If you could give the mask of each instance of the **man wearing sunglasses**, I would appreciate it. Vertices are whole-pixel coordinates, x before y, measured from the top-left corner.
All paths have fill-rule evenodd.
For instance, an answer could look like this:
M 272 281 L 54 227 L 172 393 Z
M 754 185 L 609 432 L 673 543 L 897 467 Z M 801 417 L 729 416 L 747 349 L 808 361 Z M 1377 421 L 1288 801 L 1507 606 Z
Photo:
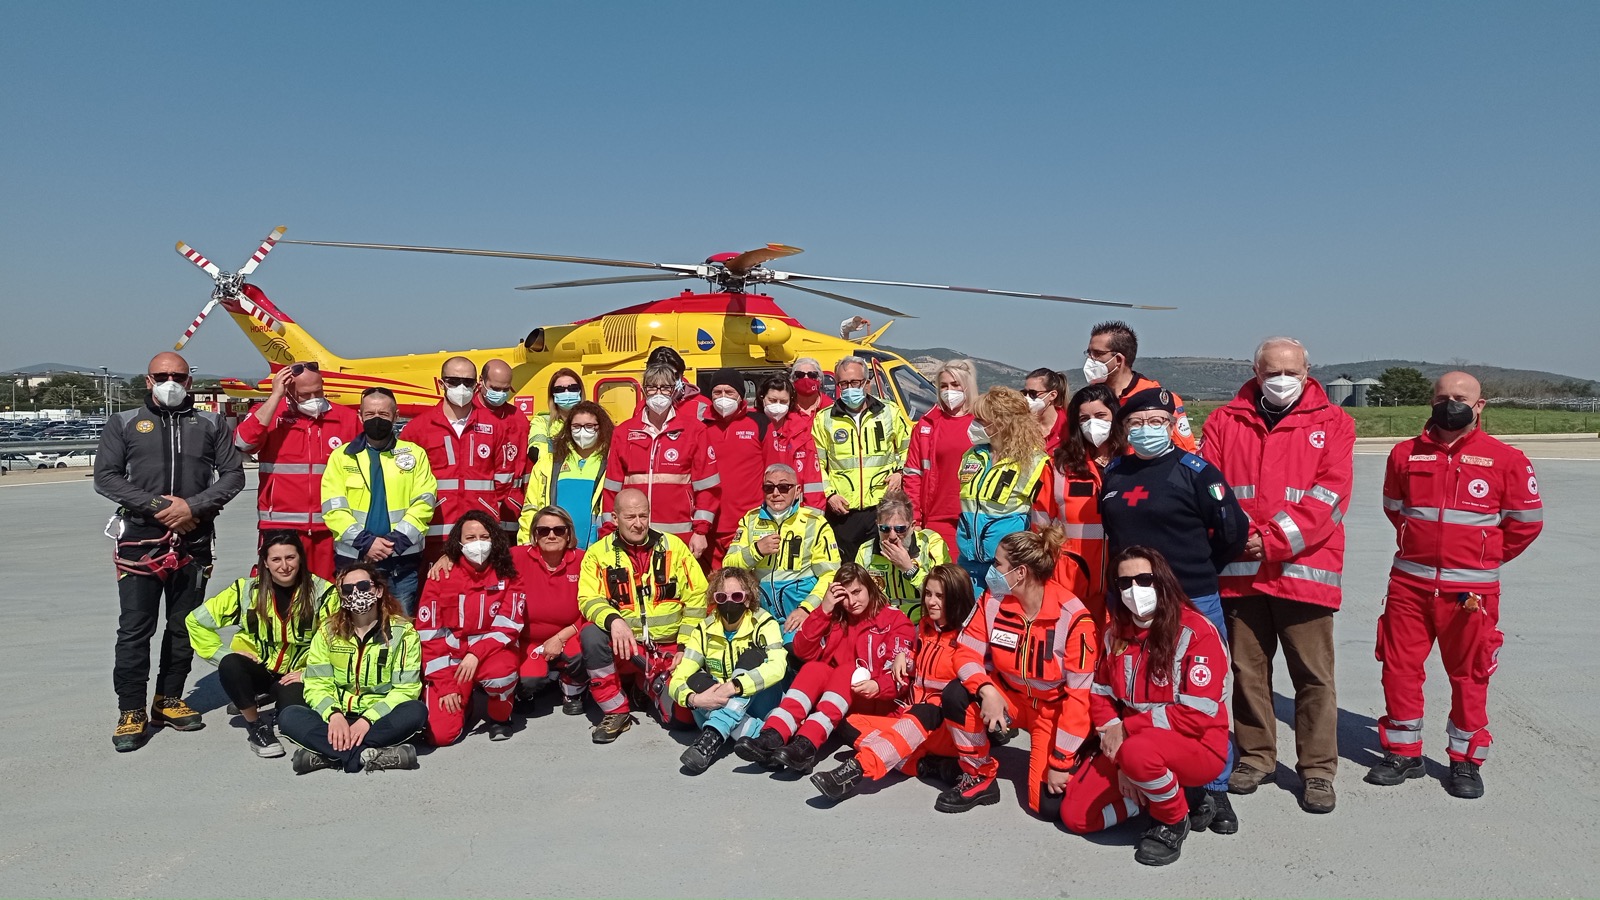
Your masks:
M 151 726 L 167 725 L 183 732 L 204 727 L 200 715 L 181 700 L 193 657 L 185 620 L 202 601 L 212 566 L 214 519 L 245 485 L 242 463 L 227 422 L 216 413 L 196 409 L 189 391 L 191 379 L 189 363 L 177 353 L 163 352 L 150 361 L 145 382 L 151 393 L 142 406 L 113 415 L 103 430 L 95 459 L 94 482 L 96 491 L 119 505 L 105 533 L 114 538 L 120 608 L 113 677 L 120 712 L 112 743 L 119 753 L 140 748 Z M 147 714 L 151 638 L 162 630 L 159 665 L 153 705 Z M 166 604 L 164 624 L 160 616 L 163 598 Z
M 834 536 L 825 515 L 800 503 L 801 493 L 797 473 L 787 464 L 768 465 L 761 479 L 764 502 L 741 518 L 725 559 L 726 565 L 751 569 L 759 580 L 762 607 L 782 624 L 784 643 L 789 644 L 809 613 L 821 603 L 841 562 Z
M 469 510 L 483 511 L 499 520 L 502 490 L 495 477 L 502 472 L 501 461 L 505 443 L 503 422 L 475 403 L 480 384 L 476 365 L 468 357 L 456 356 L 443 362 L 439 382 L 444 395 L 439 404 L 422 412 L 405 426 L 403 438 L 423 448 L 437 483 L 437 508 L 427 532 L 423 553 L 424 565 L 434 565 L 441 556 L 446 538 L 458 518 Z
M 360 415 L 347 407 L 332 405 L 326 398 L 319 363 L 312 361 L 282 367 L 272 374 L 270 395 L 238 423 L 234 445 L 242 452 L 254 455 L 259 462 L 258 517 L 260 535 L 279 530 L 292 530 L 300 535 L 307 551 L 307 564 L 313 573 L 331 582 L 335 572 L 335 540 L 321 519 L 321 480 L 331 453 L 361 434 Z
M 872 538 L 876 517 L 876 507 L 885 494 L 901 490 L 902 471 L 910 440 L 910 424 L 898 406 L 868 394 L 869 368 L 865 359 L 853 356 L 842 359 L 834 369 L 839 402 L 817 414 L 813 424 L 813 436 L 818 448 L 818 461 L 827 493 L 826 513 L 844 559 L 854 560 L 860 546 Z

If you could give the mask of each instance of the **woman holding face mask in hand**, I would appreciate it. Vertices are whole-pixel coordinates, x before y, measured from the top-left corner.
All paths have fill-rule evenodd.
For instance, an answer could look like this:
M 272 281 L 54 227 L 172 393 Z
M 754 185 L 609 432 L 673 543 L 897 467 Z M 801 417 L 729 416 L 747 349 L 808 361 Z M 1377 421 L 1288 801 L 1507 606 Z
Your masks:
M 1114 426 L 1119 403 L 1111 389 L 1100 383 L 1080 389 L 1070 400 L 1066 414 L 1071 430 L 1054 452 L 1034 504 L 1032 522 L 1033 531 L 1052 525 L 1066 534 L 1055 579 L 1073 590 L 1089 609 L 1099 624 L 1105 622 L 1104 535 L 1098 504 L 1102 474 L 1111 461 L 1127 453 L 1126 435 Z
M 532 541 L 531 529 L 535 512 L 548 506 L 560 507 L 571 517 L 577 549 L 584 550 L 599 537 L 605 466 L 614 428 L 610 415 L 598 404 L 588 400 L 575 403 L 555 433 L 551 449 L 533 464 L 519 524 L 517 543 L 525 545 Z
M 1229 717 L 1224 687 L 1230 663 L 1221 634 L 1191 602 L 1161 554 L 1147 547 L 1129 547 L 1116 556 L 1115 583 L 1119 601 L 1110 611 L 1109 644 L 1095 671 L 1090 700 L 1090 720 L 1101 741 L 1068 785 L 1061 818 L 1068 830 L 1082 834 L 1109 828 L 1147 808 L 1154 822 L 1138 843 L 1134 860 L 1146 865 L 1166 865 L 1177 860 L 1192 824 L 1184 788 L 1196 788 L 1227 772 Z

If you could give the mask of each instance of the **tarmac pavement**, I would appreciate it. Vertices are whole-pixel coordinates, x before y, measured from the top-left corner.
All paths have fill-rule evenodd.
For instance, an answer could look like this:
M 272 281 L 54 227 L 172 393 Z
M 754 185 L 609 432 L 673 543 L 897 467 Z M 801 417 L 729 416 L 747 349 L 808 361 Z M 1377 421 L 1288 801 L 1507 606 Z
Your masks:
M 1360 777 L 1379 752 L 1373 726 L 1383 707 L 1372 640 L 1394 538 L 1379 504 L 1382 458 L 1363 446 L 1350 515 L 1345 604 L 1337 619 L 1341 762 L 1336 813 L 1311 817 L 1296 807 L 1292 728 L 1281 725 L 1278 783 L 1234 800 L 1243 826 L 1237 835 L 1194 834 L 1176 866 L 1150 870 L 1131 861 L 1141 824 L 1084 839 L 1028 816 L 1013 786 L 1026 769 L 1025 736 L 1001 749 L 1003 802 L 956 816 L 934 812 L 935 787 L 898 777 L 830 809 L 807 781 L 772 777 L 730 756 L 696 779 L 680 774 L 676 759 L 692 732 L 668 733 L 646 718 L 610 747 L 590 744 L 587 720 L 562 716 L 546 698 L 510 741 L 492 745 L 480 728 L 458 746 L 426 752 L 417 771 L 351 776 L 326 771 L 296 778 L 287 759 L 261 760 L 249 753 L 208 663 L 195 662 L 190 702 L 207 712 L 205 730 L 185 734 L 163 731 L 137 753 L 114 754 L 108 741 L 117 711 L 109 679 L 117 609 L 109 542 L 100 533 L 111 508 L 84 477 L 0 481 L 1 696 L 0 761 L 4 822 L 0 829 L 0 895 L 9 896 L 886 896 L 1593 896 L 1600 881 L 1600 702 L 1595 685 L 1600 468 L 1588 444 L 1585 458 L 1536 462 L 1547 505 L 1546 531 L 1526 555 L 1508 566 L 1501 624 L 1508 637 L 1490 697 L 1494 743 L 1482 801 L 1451 799 L 1441 788 L 1448 689 L 1436 657 L 1431 664 L 1425 735 L 1430 777 L 1389 789 L 1365 785 Z M 246 491 L 221 518 L 216 588 L 245 572 L 254 550 L 254 492 Z M 1280 719 L 1293 721 L 1289 701 L 1280 701 Z M 1290 688 L 1280 660 L 1280 694 Z

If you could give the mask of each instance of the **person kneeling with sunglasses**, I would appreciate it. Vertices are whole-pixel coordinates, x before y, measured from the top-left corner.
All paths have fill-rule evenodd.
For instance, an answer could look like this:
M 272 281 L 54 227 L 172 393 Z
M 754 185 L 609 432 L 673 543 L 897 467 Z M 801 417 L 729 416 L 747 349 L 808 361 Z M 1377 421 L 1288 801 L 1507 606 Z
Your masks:
M 809 613 L 820 604 L 841 562 L 833 531 L 824 514 L 801 504 L 802 493 L 796 471 L 787 464 L 777 463 L 767 466 L 762 481 L 763 504 L 743 515 L 725 558 L 727 565 L 751 569 L 760 584 L 759 600 L 764 609 L 782 623 L 784 642 L 791 642 Z
M 747 569 L 730 567 L 718 570 L 710 578 L 711 613 L 697 623 L 681 647 L 682 657 L 672 672 L 667 689 L 674 703 L 689 708 L 701 730 L 699 738 L 682 754 L 680 761 L 687 775 L 701 775 L 727 747 L 729 740 L 757 734 L 763 718 L 779 703 L 788 659 L 779 622 L 761 607 L 756 574 Z
M 330 767 L 348 772 L 417 768 L 417 750 L 406 742 L 427 724 L 427 710 L 420 699 L 422 689 L 420 640 L 376 565 L 360 562 L 345 566 L 337 576 L 340 604 L 312 639 L 303 680 L 306 706 L 287 707 L 278 715 L 281 733 L 302 747 L 292 758 L 296 775 Z

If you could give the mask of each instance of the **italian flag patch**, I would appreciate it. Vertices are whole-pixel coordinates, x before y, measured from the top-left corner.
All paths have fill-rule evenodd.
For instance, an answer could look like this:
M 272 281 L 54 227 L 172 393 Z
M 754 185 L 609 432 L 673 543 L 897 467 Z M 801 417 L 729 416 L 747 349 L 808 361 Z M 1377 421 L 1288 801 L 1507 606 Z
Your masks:
M 1213 498 L 1219 502 L 1223 500 L 1226 490 L 1225 486 L 1219 483 L 1214 483 L 1208 486 L 1208 492 Z

